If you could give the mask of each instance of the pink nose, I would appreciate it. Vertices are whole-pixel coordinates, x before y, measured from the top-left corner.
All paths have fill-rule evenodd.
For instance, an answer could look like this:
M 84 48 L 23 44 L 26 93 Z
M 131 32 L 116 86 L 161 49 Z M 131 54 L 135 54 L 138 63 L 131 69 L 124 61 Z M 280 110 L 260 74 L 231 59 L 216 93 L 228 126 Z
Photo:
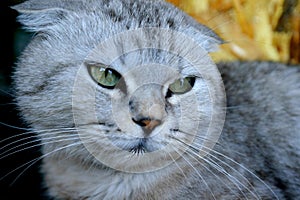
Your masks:
M 152 120 L 146 119 L 148 120 L 144 120 L 141 122 L 145 124 L 145 128 L 149 130 L 152 130 L 157 126 L 161 124 L 161 121 L 159 120 Z
M 152 131 L 153 129 L 161 124 L 161 122 L 162 121 L 153 119 L 147 118 L 143 118 L 139 120 L 137 120 L 133 119 L 134 122 L 139 125 L 145 129 L 149 131 Z

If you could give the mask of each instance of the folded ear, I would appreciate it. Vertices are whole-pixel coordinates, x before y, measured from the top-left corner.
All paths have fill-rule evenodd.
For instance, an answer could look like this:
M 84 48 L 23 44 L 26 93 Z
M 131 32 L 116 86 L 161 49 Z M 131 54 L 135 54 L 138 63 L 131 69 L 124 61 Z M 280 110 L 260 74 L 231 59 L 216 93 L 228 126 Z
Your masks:
M 14 6 L 11 8 L 17 10 L 21 14 L 18 18 L 18 21 L 24 25 L 28 29 L 32 31 L 40 31 L 44 30 L 53 25 L 57 23 L 61 20 L 70 12 L 72 7 L 71 4 L 81 3 L 79 1 L 55 0 L 30 0 L 23 3 Z
M 189 26 L 188 30 L 189 34 L 192 34 L 196 41 L 199 42 L 200 46 L 205 50 L 208 52 L 213 52 L 218 50 L 220 44 L 223 44 L 224 42 L 216 33 L 209 28 L 204 25 L 201 24 L 196 21 L 191 17 L 187 15 L 186 15 L 184 19 Z

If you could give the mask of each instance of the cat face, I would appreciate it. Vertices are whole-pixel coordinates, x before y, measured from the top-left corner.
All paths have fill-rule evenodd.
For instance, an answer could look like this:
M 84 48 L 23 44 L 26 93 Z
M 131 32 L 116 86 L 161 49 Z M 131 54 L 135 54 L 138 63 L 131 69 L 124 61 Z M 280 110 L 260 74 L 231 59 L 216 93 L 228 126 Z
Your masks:
M 219 126 L 224 118 L 224 112 L 222 112 L 223 100 L 221 83 L 215 67 L 206 52 L 192 40 L 174 31 L 156 28 L 143 28 L 124 32 L 113 37 L 100 44 L 88 55 L 77 74 L 73 92 L 73 110 L 75 122 L 86 148 L 99 160 L 106 165 L 119 170 L 130 172 L 142 172 L 155 170 L 171 163 L 184 153 L 186 144 L 195 143 L 199 146 L 199 153 L 205 155 L 208 149 L 217 141 Z M 153 41 L 153 37 L 161 39 Z M 213 122 L 218 122 L 216 127 Z
M 186 16 L 165 2 L 154 3 L 134 0 L 129 8 L 123 1 L 102 2 L 98 1 L 86 5 L 80 4 L 77 11 L 73 5 L 70 11 L 67 1 L 60 5 L 54 0 L 46 9 L 44 4 L 30 2 L 17 9 L 25 13 L 21 21 L 39 33 L 26 50 L 16 73 L 16 84 L 20 95 L 18 101 L 26 121 L 37 129 L 71 128 L 73 133 L 64 132 L 55 134 L 61 136 L 72 135 L 72 140 L 66 139 L 45 144 L 43 148 L 45 153 L 75 155 L 87 160 L 97 161 L 112 168 L 128 172 L 143 172 L 157 170 L 170 164 L 180 157 L 191 143 L 197 146 L 200 155 L 206 155 L 216 142 L 221 131 L 224 119 L 224 90 L 218 70 L 210 59 L 208 54 L 221 40 L 207 28 L 194 23 Z M 96 12 L 97 8 L 103 12 Z

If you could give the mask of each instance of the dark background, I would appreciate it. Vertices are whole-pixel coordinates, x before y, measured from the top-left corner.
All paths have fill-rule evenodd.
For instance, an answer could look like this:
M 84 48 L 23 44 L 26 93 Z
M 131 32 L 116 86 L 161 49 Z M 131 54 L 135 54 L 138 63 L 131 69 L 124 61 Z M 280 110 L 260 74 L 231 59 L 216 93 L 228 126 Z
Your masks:
M 19 119 L 16 108 L 13 102 L 14 91 L 12 87 L 12 83 L 11 76 L 16 58 L 25 46 L 32 35 L 26 32 L 20 28 L 20 24 L 16 22 L 17 12 L 11 9 L 10 6 L 22 2 L 22 0 L 0 0 L 0 21 L 1 25 L 0 48 L 0 123 L 0 199 L 3 200 L 26 199 L 46 199 L 42 197 L 43 191 L 41 187 L 42 180 L 39 171 L 39 161 L 24 172 L 23 171 L 28 165 L 21 168 L 10 174 L 13 170 L 34 159 L 39 157 L 41 155 L 38 147 L 18 152 L 3 158 L 1 158 L 11 152 L 3 153 L 10 148 L 2 148 L 6 145 L 15 141 L 33 135 L 27 134 L 24 136 L 19 136 L 9 140 L 3 141 L 5 139 L 14 135 L 25 133 L 27 130 L 21 130 L 3 125 L 2 123 L 17 127 L 27 128 L 25 124 Z M 15 146 L 21 144 L 21 142 L 13 145 Z M 32 145 L 36 145 L 38 143 L 32 143 Z M 27 148 L 24 145 L 23 148 Z

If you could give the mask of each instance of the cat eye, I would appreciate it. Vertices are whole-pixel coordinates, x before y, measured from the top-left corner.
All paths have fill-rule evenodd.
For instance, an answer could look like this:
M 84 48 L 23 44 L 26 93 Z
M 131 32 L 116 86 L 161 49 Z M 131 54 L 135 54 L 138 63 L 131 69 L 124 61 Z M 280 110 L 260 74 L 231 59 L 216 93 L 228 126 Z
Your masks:
M 89 72 L 93 79 L 101 86 L 108 89 L 114 89 L 116 85 L 117 85 L 121 78 L 121 75 L 116 71 L 112 69 L 105 66 L 90 65 L 89 68 Z
M 169 86 L 168 95 L 169 97 L 170 95 L 171 94 L 183 94 L 188 92 L 193 88 L 195 81 L 195 77 L 187 77 L 185 78 L 179 79 L 177 80 Z

